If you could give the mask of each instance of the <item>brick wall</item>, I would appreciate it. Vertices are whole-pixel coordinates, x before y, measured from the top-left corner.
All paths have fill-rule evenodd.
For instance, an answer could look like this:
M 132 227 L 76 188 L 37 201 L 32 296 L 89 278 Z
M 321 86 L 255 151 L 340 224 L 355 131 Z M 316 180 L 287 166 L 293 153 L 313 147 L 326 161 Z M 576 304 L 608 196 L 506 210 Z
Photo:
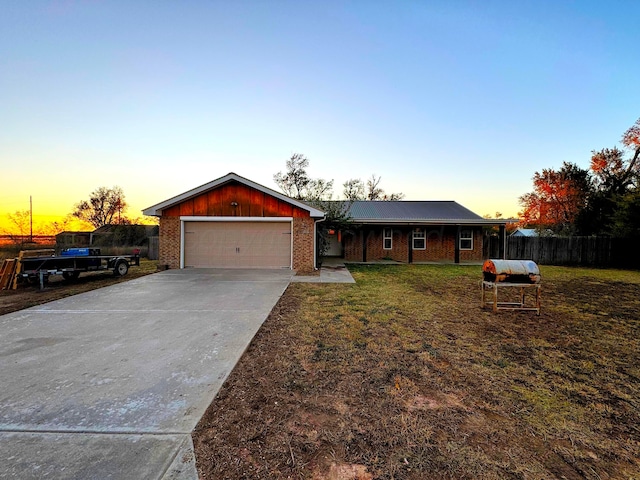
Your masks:
M 444 227 L 426 228 L 426 250 L 413 250 L 413 262 L 432 261 L 454 261 L 455 257 L 455 227 Z
M 158 263 L 161 265 L 167 265 L 171 268 L 180 268 L 180 221 L 179 217 L 173 217 L 161 216 L 159 226 L 159 258 Z
M 295 217 L 293 220 L 293 269 L 300 273 L 309 273 L 313 271 L 315 254 L 314 247 L 314 220 L 309 217 Z
M 483 233 L 481 228 L 475 228 L 473 235 L 473 250 L 469 251 L 461 250 L 460 253 L 460 261 L 483 261 L 483 242 L 484 238 Z
M 409 262 L 409 242 L 411 241 L 412 227 L 393 227 L 393 233 L 392 250 L 383 250 L 383 227 L 375 227 L 370 229 L 363 228 L 351 234 L 344 234 L 344 244 L 345 259 L 353 261 L 363 261 L 362 239 L 366 237 L 366 261 L 372 261 L 390 259 L 401 262 Z M 444 226 L 440 227 L 426 227 L 426 248 L 422 250 L 412 250 L 413 262 L 424 262 L 428 261 L 441 262 L 453 262 L 455 258 L 455 240 L 457 227 L 451 226 Z M 460 261 L 481 261 L 483 236 L 481 228 L 474 228 L 474 235 L 473 250 L 460 250 Z
M 392 249 L 388 250 L 383 248 L 383 228 L 378 228 L 371 230 L 366 234 L 367 242 L 367 261 L 372 261 L 376 260 L 389 259 L 400 262 L 408 262 L 408 236 L 406 228 L 392 228 Z

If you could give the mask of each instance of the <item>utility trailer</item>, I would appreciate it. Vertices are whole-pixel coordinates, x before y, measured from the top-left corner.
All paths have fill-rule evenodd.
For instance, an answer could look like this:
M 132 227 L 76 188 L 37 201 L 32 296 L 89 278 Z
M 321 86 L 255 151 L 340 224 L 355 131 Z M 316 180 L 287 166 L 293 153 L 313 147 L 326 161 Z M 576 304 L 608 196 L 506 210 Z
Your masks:
M 77 279 L 81 272 L 112 270 L 115 276 L 122 276 L 126 275 L 130 266 L 139 266 L 140 262 L 139 250 L 135 250 L 131 255 L 101 255 L 100 249 L 86 248 L 70 248 L 62 250 L 61 255 L 26 257 L 19 260 L 21 264 L 19 278 L 31 283 L 39 282 L 42 289 L 50 275 L 61 275 L 67 280 Z

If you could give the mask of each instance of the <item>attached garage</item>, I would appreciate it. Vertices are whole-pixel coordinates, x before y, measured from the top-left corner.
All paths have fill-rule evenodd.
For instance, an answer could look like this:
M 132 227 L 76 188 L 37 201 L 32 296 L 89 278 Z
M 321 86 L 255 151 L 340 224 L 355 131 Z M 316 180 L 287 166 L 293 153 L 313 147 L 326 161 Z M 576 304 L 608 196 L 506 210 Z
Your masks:
M 184 267 L 204 268 L 208 267 L 223 268 L 291 268 L 292 236 L 292 218 L 287 221 L 203 221 L 199 220 L 185 221 L 183 225 L 184 233 Z
M 170 268 L 287 268 L 302 272 L 310 272 L 316 268 L 316 222 L 324 220 L 324 213 L 308 205 L 267 188 L 233 173 L 225 176 L 153 206 L 143 210 L 143 214 L 160 217 L 159 263 Z

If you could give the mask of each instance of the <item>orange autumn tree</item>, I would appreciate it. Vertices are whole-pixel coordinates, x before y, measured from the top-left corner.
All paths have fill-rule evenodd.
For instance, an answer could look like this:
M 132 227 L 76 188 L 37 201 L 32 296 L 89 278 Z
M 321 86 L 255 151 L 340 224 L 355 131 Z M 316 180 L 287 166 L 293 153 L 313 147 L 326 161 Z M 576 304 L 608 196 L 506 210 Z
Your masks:
M 592 152 L 591 169 L 593 173 L 595 190 L 590 199 L 588 209 L 582 217 L 585 223 L 581 228 L 591 234 L 602 234 L 627 237 L 640 235 L 640 118 L 622 136 L 621 141 L 623 149 L 615 147 Z
M 519 202 L 523 207 L 523 211 L 519 213 L 521 226 L 534 227 L 540 231 L 549 230 L 559 234 L 572 234 L 576 218 L 585 207 L 591 187 L 589 172 L 569 162 L 564 162 L 560 170 L 546 169 L 534 174 L 533 181 L 534 191 L 521 196 Z
M 615 147 L 611 149 L 607 148 L 597 151 L 592 151 L 591 168 L 595 176 L 598 189 L 610 195 L 621 195 L 626 193 L 631 189 L 639 188 L 638 182 L 640 171 L 640 118 L 622 135 L 622 143 L 625 148 L 631 152 L 631 158 L 625 158 L 625 152 Z
M 521 196 L 519 200 L 523 208 L 520 225 L 562 234 L 632 236 L 640 236 L 640 118 L 622 135 L 621 141 L 623 148 L 614 147 L 592 152 L 589 170 L 580 169 L 577 165 L 565 162 L 560 170 L 544 169 L 541 173 L 536 172 L 533 178 L 534 191 Z

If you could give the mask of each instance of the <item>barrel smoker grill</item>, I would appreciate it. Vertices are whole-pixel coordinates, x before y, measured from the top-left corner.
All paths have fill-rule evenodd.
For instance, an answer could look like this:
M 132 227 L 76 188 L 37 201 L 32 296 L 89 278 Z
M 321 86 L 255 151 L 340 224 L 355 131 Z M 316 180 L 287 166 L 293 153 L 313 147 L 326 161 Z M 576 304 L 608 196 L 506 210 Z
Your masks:
M 482 269 L 483 273 L 482 288 L 482 307 L 492 306 L 494 312 L 501 310 L 513 310 L 534 311 L 540 315 L 540 287 L 541 277 L 539 269 L 536 263 L 530 260 L 505 260 L 489 259 L 484 262 Z M 514 290 L 517 294 L 517 300 L 503 301 L 498 300 L 499 291 L 506 293 Z M 532 300 L 527 303 L 526 292 L 533 290 Z

